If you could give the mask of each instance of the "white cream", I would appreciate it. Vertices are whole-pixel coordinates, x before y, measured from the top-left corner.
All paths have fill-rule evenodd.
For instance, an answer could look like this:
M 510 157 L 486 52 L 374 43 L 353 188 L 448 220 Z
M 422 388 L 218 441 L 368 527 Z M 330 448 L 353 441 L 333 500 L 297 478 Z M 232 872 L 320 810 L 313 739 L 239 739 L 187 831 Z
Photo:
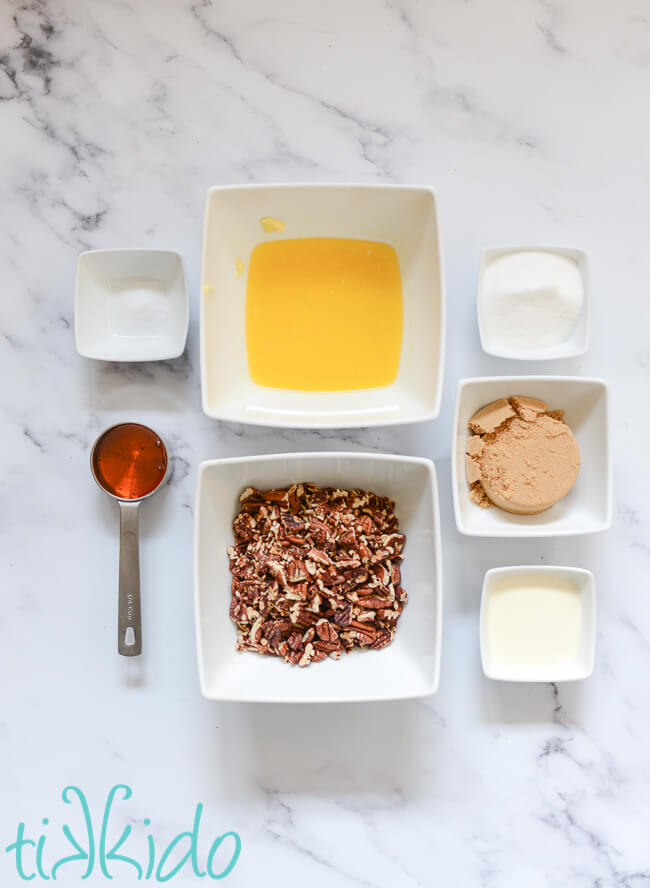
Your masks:
M 542 672 L 547 669 L 555 674 L 563 667 L 570 667 L 580 662 L 583 645 L 584 613 L 581 593 L 576 583 L 565 577 L 542 574 L 507 574 L 495 578 L 489 588 L 485 602 L 483 634 L 484 656 L 491 670 L 504 676 L 509 673 L 513 677 L 543 679 Z
M 496 256 L 487 263 L 482 275 L 481 320 L 485 339 L 491 346 L 514 352 L 532 352 L 560 345 L 570 338 L 582 309 L 584 298 L 584 287 L 580 269 L 573 259 L 563 254 L 536 250 L 524 250 Z

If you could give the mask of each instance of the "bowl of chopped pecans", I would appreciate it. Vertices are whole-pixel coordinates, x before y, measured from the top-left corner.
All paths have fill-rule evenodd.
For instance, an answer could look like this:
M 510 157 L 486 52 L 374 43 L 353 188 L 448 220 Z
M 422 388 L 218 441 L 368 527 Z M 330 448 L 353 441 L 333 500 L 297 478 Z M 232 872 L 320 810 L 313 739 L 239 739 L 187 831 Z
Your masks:
M 197 650 L 201 691 L 207 699 L 254 702 L 352 702 L 422 697 L 438 690 L 442 610 L 441 564 L 438 495 L 435 468 L 430 460 L 390 455 L 345 453 L 301 453 L 214 460 L 199 465 L 195 508 L 194 583 Z

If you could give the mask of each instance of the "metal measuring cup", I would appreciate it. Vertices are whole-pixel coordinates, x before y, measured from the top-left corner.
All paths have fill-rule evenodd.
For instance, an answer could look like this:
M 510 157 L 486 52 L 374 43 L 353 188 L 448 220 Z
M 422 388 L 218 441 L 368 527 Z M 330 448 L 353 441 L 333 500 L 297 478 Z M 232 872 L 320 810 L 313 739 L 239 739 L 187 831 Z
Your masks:
M 168 451 L 161 437 L 150 428 L 138 423 L 119 423 L 105 430 L 96 440 L 91 451 L 90 462 L 93 477 L 100 488 L 119 504 L 120 516 L 119 593 L 118 598 L 118 653 L 125 656 L 136 656 L 142 653 L 141 607 L 139 555 L 139 505 L 159 490 L 168 480 L 171 470 L 171 462 L 168 455 Z M 122 497 L 111 490 L 106 480 L 99 472 L 96 457 L 99 448 L 113 432 L 128 426 L 139 426 L 153 435 L 161 449 L 161 456 L 165 462 L 164 472 L 153 488 L 138 497 Z

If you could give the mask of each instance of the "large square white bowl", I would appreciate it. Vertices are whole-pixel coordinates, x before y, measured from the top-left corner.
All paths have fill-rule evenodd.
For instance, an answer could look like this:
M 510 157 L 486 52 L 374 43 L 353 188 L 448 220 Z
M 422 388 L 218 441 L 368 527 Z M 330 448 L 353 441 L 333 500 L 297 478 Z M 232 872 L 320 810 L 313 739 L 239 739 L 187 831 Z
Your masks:
M 388 455 L 341 453 L 307 453 L 216 460 L 201 463 L 198 470 L 194 543 L 194 582 L 196 635 L 200 683 L 203 696 L 213 700 L 259 702 L 340 702 L 385 700 L 426 696 L 438 690 L 442 617 L 442 583 L 438 497 L 435 467 L 430 460 Z M 406 534 L 405 558 L 402 564 L 402 581 L 409 599 L 398 624 L 394 642 L 380 651 L 354 651 L 337 661 L 327 660 L 303 669 L 285 664 L 279 658 L 235 651 L 236 629 L 229 616 L 232 584 L 226 548 L 233 543 L 232 522 L 238 511 L 240 490 L 250 485 L 260 488 L 281 488 L 307 479 L 323 486 L 366 489 L 394 498 L 401 531 Z
M 556 682 L 580 680 L 587 678 L 593 673 L 595 653 L 596 629 L 596 608 L 594 576 L 590 571 L 580 568 L 544 565 L 516 566 L 497 568 L 487 571 L 483 583 L 480 612 L 480 646 L 482 667 L 486 677 L 497 680 L 520 682 Z M 568 580 L 576 584 L 580 595 L 582 611 L 582 644 L 577 658 L 561 664 L 509 665 L 500 659 L 497 651 L 492 650 L 489 640 L 487 614 L 489 597 L 498 581 L 503 578 L 514 579 L 531 575 Z
M 389 185 L 293 185 L 218 186 L 209 190 L 205 210 L 201 280 L 201 369 L 203 410 L 216 419 L 261 425 L 310 428 L 385 425 L 433 419 L 439 414 L 443 376 L 445 316 L 442 262 L 435 197 L 430 188 Z M 397 252 L 402 278 L 404 313 L 402 350 L 397 380 L 391 386 L 369 390 L 331 393 L 289 391 L 262 387 L 252 382 L 248 368 L 245 329 L 245 310 L 248 264 L 252 249 L 263 240 L 308 237 L 337 237 L 365 239 L 390 243 Z M 263 233 L 259 220 L 268 215 L 284 222 L 284 232 Z M 245 273 L 237 275 L 237 262 L 244 262 Z
M 532 246 L 498 247 L 485 248 L 482 254 L 479 269 L 477 289 L 477 313 L 480 339 L 483 350 L 488 354 L 501 358 L 530 361 L 560 359 L 582 355 L 587 351 L 589 341 L 590 319 L 590 300 L 587 255 L 583 250 L 551 246 Z M 487 309 L 484 291 L 484 276 L 487 265 L 495 259 L 522 252 L 540 252 L 563 256 L 575 262 L 581 277 L 583 289 L 583 304 L 571 334 L 563 341 L 553 346 L 542 348 L 513 350 L 495 336 L 490 338 L 487 332 L 485 318 Z M 536 283 L 531 278 L 531 287 Z
M 493 537 L 549 537 L 591 533 L 606 530 L 612 522 L 612 472 L 607 383 L 597 379 L 551 376 L 509 376 L 466 379 L 459 382 L 453 426 L 451 455 L 454 510 L 458 530 L 465 535 Z M 465 470 L 465 451 L 468 434 L 467 423 L 475 412 L 492 401 L 514 395 L 530 396 L 546 401 L 552 409 L 565 410 L 565 420 L 575 435 L 581 452 L 581 466 L 576 484 L 564 498 L 550 509 L 537 515 L 514 515 L 497 508 L 481 509 L 470 500 Z
M 167 250 L 126 248 L 88 251 L 80 253 L 77 263 L 75 305 L 75 335 L 77 351 L 85 358 L 110 361 L 142 361 L 169 360 L 179 357 L 185 348 L 189 321 L 189 297 L 182 259 L 179 253 Z

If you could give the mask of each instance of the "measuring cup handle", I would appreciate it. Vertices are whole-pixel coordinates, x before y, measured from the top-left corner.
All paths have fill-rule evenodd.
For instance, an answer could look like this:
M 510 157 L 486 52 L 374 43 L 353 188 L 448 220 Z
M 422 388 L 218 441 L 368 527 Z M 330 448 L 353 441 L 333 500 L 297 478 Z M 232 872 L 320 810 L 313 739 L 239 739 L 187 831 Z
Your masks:
M 125 656 L 136 656 L 142 653 L 141 622 L 138 515 L 139 503 L 119 501 L 120 515 L 119 597 L 118 604 L 118 653 Z

